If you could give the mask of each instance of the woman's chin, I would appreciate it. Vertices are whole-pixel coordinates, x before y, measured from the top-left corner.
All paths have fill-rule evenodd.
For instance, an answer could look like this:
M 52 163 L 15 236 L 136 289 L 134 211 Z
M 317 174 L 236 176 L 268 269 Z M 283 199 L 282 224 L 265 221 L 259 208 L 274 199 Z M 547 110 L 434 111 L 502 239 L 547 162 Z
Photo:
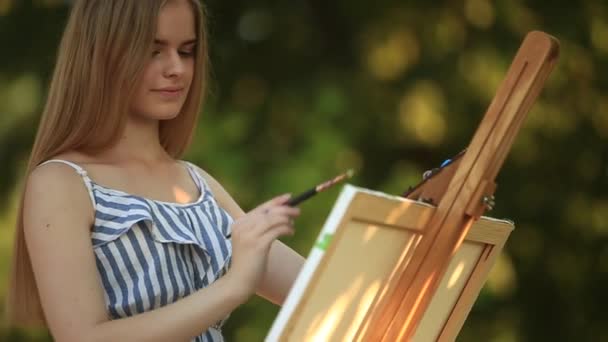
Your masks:
M 164 112 L 160 112 L 155 112 L 140 113 L 133 115 L 133 118 L 139 121 L 163 121 L 170 120 L 175 118 L 179 115 L 179 111 Z
M 169 120 L 173 119 L 177 117 L 181 111 L 183 106 L 183 102 L 181 103 L 159 105 L 152 111 L 150 111 L 150 116 L 152 116 L 158 120 Z
M 175 111 L 177 112 L 165 113 L 159 114 L 155 116 L 155 119 L 161 121 L 170 120 L 175 118 L 179 115 L 179 111 Z

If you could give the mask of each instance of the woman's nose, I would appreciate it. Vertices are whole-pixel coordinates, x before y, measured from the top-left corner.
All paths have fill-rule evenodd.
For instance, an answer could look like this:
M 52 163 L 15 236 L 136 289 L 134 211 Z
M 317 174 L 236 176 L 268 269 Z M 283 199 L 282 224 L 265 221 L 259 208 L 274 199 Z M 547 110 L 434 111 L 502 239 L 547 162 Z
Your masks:
M 181 76 L 184 72 L 185 67 L 184 62 L 180 56 L 179 52 L 175 51 L 168 54 L 166 60 L 164 71 L 164 77 L 174 77 Z

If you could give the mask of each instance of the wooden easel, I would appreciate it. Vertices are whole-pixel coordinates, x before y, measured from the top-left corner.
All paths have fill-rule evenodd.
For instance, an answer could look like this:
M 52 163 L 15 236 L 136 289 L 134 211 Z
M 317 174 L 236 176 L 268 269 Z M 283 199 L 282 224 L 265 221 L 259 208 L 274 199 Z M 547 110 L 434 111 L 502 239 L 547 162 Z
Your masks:
M 417 324 L 425 311 L 452 256 L 456 253 L 473 222 L 479 218 L 492 203 L 496 186 L 495 179 L 527 114 L 540 92 L 558 57 L 559 47 L 556 39 L 544 33 L 535 31 L 528 34 L 522 44 L 504 80 L 499 88 L 469 146 L 457 159 L 404 195 L 408 198 L 436 204 L 437 207 L 411 260 L 407 265 L 398 265 L 400 278 L 393 294 L 384 301 L 370 317 L 375 323 L 363 334 L 364 340 L 383 341 L 409 340 L 414 334 Z
M 281 311 L 265 341 L 306 341 L 310 340 L 353 341 L 451 341 L 456 338 L 486 278 L 490 268 L 514 226 L 509 222 L 480 217 L 488 208 L 493 206 L 496 177 L 528 112 L 557 60 L 559 48 L 555 39 L 541 32 L 532 32 L 527 35 L 468 148 L 431 176 L 399 198 L 347 185 L 339 198 Z

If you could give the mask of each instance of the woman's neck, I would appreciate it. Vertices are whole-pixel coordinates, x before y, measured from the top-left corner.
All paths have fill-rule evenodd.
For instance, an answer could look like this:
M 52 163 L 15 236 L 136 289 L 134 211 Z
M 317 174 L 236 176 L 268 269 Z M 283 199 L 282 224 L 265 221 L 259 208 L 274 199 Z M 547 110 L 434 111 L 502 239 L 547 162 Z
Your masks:
M 152 165 L 173 160 L 160 143 L 159 130 L 159 120 L 148 120 L 136 118 L 129 118 L 126 123 L 123 133 L 117 142 L 110 148 L 102 152 L 99 156 L 115 163 L 127 163 L 138 162 L 143 164 Z

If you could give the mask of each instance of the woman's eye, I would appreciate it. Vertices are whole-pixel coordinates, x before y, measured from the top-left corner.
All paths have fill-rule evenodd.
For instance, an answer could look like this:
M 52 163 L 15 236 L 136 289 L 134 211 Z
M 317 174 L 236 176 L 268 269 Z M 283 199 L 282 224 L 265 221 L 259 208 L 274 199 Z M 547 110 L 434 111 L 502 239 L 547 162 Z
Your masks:
M 194 52 L 192 51 L 179 51 L 178 53 L 182 56 L 186 57 L 193 56 Z

